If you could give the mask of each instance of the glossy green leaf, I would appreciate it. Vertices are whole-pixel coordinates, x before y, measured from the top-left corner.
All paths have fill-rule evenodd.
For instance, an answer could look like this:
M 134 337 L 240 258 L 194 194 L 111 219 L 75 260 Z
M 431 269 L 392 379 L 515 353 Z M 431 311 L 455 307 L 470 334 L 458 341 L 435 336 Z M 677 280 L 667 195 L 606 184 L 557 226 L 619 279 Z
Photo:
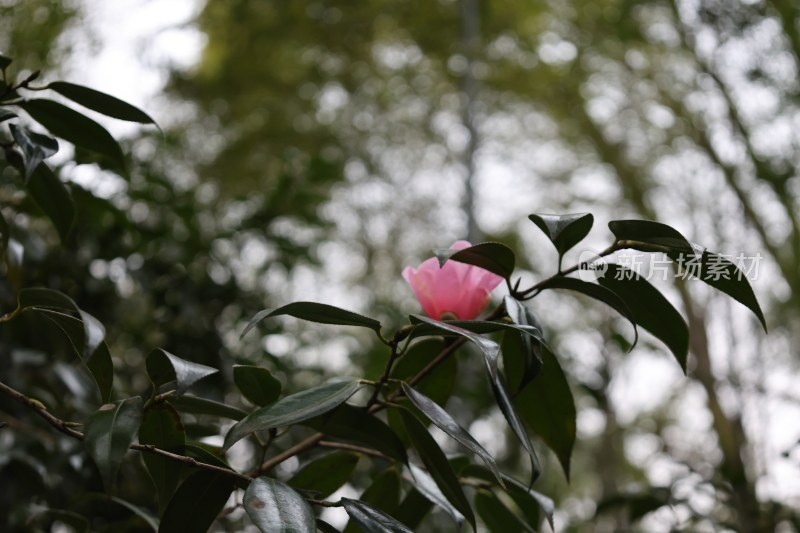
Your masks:
M 242 394 L 252 403 L 259 406 L 265 406 L 274 403 L 280 396 L 282 389 L 282 385 L 266 368 L 254 366 L 242 365 L 233 365 L 233 374 L 234 382 Z
M 36 166 L 26 183 L 26 187 L 31 197 L 43 212 L 51 221 L 63 243 L 68 239 L 75 220 L 75 209 L 74 202 L 68 188 L 45 163 Z
M 500 473 L 493 457 L 471 434 L 462 427 L 440 406 L 432 400 L 404 382 L 402 388 L 406 396 L 430 421 L 458 442 L 480 457 L 495 474 L 498 481 L 502 484 Z
M 85 447 L 100 471 L 107 491 L 112 491 L 117 472 L 124 457 L 138 432 L 142 416 L 142 401 L 140 397 L 133 397 L 110 404 L 106 404 L 90 416 L 85 427 Z
M 537 376 L 541 369 L 542 363 L 541 349 L 546 343 L 534 336 L 515 331 L 506 331 L 501 346 L 501 352 L 503 356 L 506 380 L 512 391 L 517 391 Z M 515 325 L 535 327 L 541 333 L 541 325 L 531 311 L 521 302 L 510 295 L 506 295 L 503 304 L 507 315 Z
M 538 327 L 528 324 L 517 324 L 505 322 L 473 320 L 469 321 L 449 320 L 442 323 L 482 335 L 511 329 L 527 335 L 539 342 L 544 342 L 544 338 L 541 331 Z M 410 322 L 416 325 L 413 330 L 409 335 L 410 339 L 427 336 L 434 335 L 461 336 L 453 331 L 444 331 L 440 327 L 425 323 L 420 320 L 420 315 L 409 315 Z
M 178 357 L 160 348 L 156 348 L 150 352 L 146 360 L 146 369 L 155 389 L 166 383 L 176 381 L 176 395 L 181 396 L 193 384 L 203 378 L 218 372 L 218 370 L 201 364 L 188 361 Z
M 399 411 L 404 425 L 411 442 L 429 473 L 441 492 L 457 511 L 464 516 L 475 529 L 475 518 L 469 503 L 453 470 L 446 457 L 426 428 L 414 414 L 400 407 Z
M 159 533 L 207 533 L 226 503 L 235 485 L 232 476 L 223 473 L 206 470 L 197 470 L 189 475 L 180 485 L 167 505 L 161 518 Z
M 409 495 L 416 507 L 408 508 L 409 497 L 403 501 L 397 511 L 396 516 L 403 523 L 411 527 L 416 527 L 415 522 L 421 521 L 425 514 L 430 511 L 430 507 L 422 505 L 423 499 L 443 509 L 454 521 L 459 529 L 463 524 L 464 516 L 445 496 L 429 473 L 424 469 L 411 464 L 402 476 L 416 488 Z M 414 494 L 416 492 L 424 498 L 417 498 Z
M 161 449 L 175 453 L 182 453 L 185 443 L 185 431 L 178 412 L 167 402 L 155 402 L 145 408 L 139 432 L 139 443 L 144 444 L 151 444 Z M 182 469 L 182 464 L 164 457 L 149 453 L 144 453 L 142 457 L 149 473 L 157 490 L 159 506 L 164 509 L 177 486 Z
M 351 519 L 366 533 L 413 533 L 410 529 L 389 515 L 377 509 L 362 501 L 342 497 L 341 502 Z
M 305 465 L 287 482 L 291 487 L 308 491 L 312 491 L 319 494 L 319 498 L 325 498 L 348 482 L 359 460 L 359 455 L 351 452 L 337 451 L 321 457 Z
M 766 332 L 767 327 L 765 318 L 752 288 L 746 276 L 736 265 L 721 255 L 705 251 L 701 254 L 702 270 L 701 280 L 744 305 L 754 313 Z
M 314 513 L 306 501 L 295 491 L 287 485 L 274 479 L 263 476 L 252 481 L 246 491 L 244 497 L 244 507 L 253 522 L 262 533 L 314 533 L 316 529 Z
M 116 119 L 146 124 L 156 124 L 152 118 L 136 107 L 112 96 L 90 88 L 63 81 L 49 83 L 48 88 L 85 107 Z
M 525 386 L 514 399 L 514 404 L 520 416 L 557 456 L 567 478 L 570 478 L 570 460 L 576 437 L 576 410 L 573 397 L 569 385 L 557 359 L 548 348 L 542 350 L 543 364 L 542 369 L 538 376 Z
M 31 308 L 44 309 L 65 310 L 77 313 L 78 308 L 74 301 L 66 295 L 58 291 L 38 287 L 33 288 L 26 288 L 21 290 L 18 295 L 18 306 L 20 309 Z
M 420 321 L 435 326 L 444 331 L 459 335 L 469 340 L 479 348 L 483 355 L 492 390 L 494 394 L 497 404 L 515 435 L 528 454 L 531 462 L 531 474 L 532 480 L 537 478 L 542 473 L 538 458 L 525 430 L 524 425 L 517 414 L 498 369 L 499 345 L 491 340 L 461 328 L 423 316 L 414 316 Z
M 379 451 L 389 457 L 406 464 L 408 460 L 403 443 L 390 427 L 374 415 L 367 413 L 364 409 L 345 404 L 341 404 L 333 410 L 314 418 L 301 422 L 317 431 L 337 439 L 367 447 Z
M 460 250 L 444 249 L 435 251 L 441 267 L 448 260 L 450 260 L 477 266 L 507 279 L 512 275 L 515 265 L 515 256 L 512 250 L 506 246 L 502 244 L 494 242 L 487 242 L 474 245 L 470 247 Z
M 399 475 L 395 468 L 390 468 L 381 472 L 373 478 L 373 481 L 361 495 L 359 500 L 387 514 L 392 515 L 397 509 L 400 503 L 401 488 Z M 344 530 L 344 533 L 356 533 L 360 530 L 353 520 L 348 525 Z
M 200 397 L 185 394 L 177 397 L 171 397 L 169 401 L 175 408 L 184 413 L 217 416 L 239 421 L 248 415 L 246 412 L 236 407 L 212 400 Z
M 693 248 L 686 238 L 679 232 L 670 226 L 657 222 L 645 220 L 618 220 L 609 222 L 608 226 L 621 246 L 646 251 L 664 251 L 670 253 L 693 253 Z
M 505 491 L 514 501 L 525 518 L 526 524 L 538 529 L 541 520 L 540 511 L 544 513 L 552 531 L 554 529 L 554 503 L 552 499 L 532 489 L 509 476 L 503 475 L 505 483 Z M 460 477 L 464 479 L 473 479 L 492 484 L 496 483 L 491 471 L 480 465 L 469 465 L 460 472 Z
M 476 511 L 490 533 L 528 532 L 535 533 L 535 530 L 516 515 L 490 491 L 482 490 L 478 490 L 475 494 L 473 501 Z
M 380 337 L 381 324 L 377 320 L 346 310 L 326 304 L 311 302 L 294 302 L 276 309 L 265 309 L 256 314 L 250 321 L 242 332 L 242 337 L 259 322 L 266 318 L 283 315 L 288 315 L 303 320 L 325 324 L 351 326 L 363 327 L 373 330 Z
M 343 403 L 360 387 L 359 380 L 351 378 L 342 378 L 283 398 L 274 404 L 256 410 L 232 427 L 225 438 L 224 448 L 228 449 L 235 443 L 253 432 L 295 424 L 313 418 L 331 410 Z
M 104 127 L 88 117 L 52 100 L 40 99 L 30 99 L 17 104 L 52 134 L 76 145 L 104 156 L 120 167 L 125 166 L 122 151 L 117 142 Z
M 610 289 L 604 286 L 574 278 L 564 277 L 556 277 L 541 285 L 541 289 L 563 289 L 578 292 L 604 303 L 616 311 L 630 322 L 634 330 L 634 341 L 632 344 L 631 349 L 635 346 L 638 340 L 638 331 L 631 311 L 625 301 Z
M 85 365 L 98 387 L 102 402 L 109 402 L 113 384 L 113 362 L 104 339 L 105 335 L 105 328 L 97 319 L 79 308 L 72 299 L 60 292 L 42 288 L 28 288 L 20 291 L 18 298 L 18 309 L 37 312 L 55 324 L 68 338 L 76 354 Z
M 604 277 L 598 278 L 598 282 L 618 295 L 627 305 L 636 323 L 666 344 L 677 360 L 685 373 L 689 342 L 689 334 L 688 327 L 682 316 L 660 292 L 648 282 L 630 269 L 610 263 Z
M 591 229 L 593 224 L 593 215 L 589 213 L 579 213 L 575 214 L 558 215 L 546 214 L 532 214 L 527 217 L 541 229 L 554 245 L 560 257 L 562 256 L 585 237 Z
M 9 126 L 12 136 L 22 152 L 24 164 L 26 182 L 39 164 L 45 159 L 55 154 L 58 150 L 58 142 L 54 138 L 28 130 L 27 128 L 10 124 Z

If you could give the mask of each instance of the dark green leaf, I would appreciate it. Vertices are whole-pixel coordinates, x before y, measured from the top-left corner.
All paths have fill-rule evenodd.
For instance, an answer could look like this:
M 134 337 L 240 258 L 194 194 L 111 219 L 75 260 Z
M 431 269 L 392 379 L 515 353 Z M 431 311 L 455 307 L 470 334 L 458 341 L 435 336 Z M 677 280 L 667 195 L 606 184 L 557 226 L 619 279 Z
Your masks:
M 145 408 L 139 432 L 139 443 L 144 444 L 151 444 L 161 449 L 175 453 L 181 453 L 185 444 L 185 432 L 178 413 L 168 402 L 157 402 L 149 405 Z M 159 506 L 164 509 L 178 484 L 179 478 L 182 468 L 182 464 L 164 457 L 149 453 L 144 453 L 142 457 L 158 493 Z
M 515 265 L 515 257 L 513 251 L 503 244 L 492 242 L 478 244 L 461 250 L 456 250 L 448 249 L 435 251 L 441 267 L 446 261 L 450 260 L 477 266 L 507 279 L 512 275 Z
M 443 321 L 443 323 L 475 333 L 480 334 L 486 334 L 510 329 L 515 330 L 534 338 L 538 342 L 545 342 L 541 331 L 538 327 L 527 324 L 511 324 L 506 322 L 473 320 L 469 321 L 464 321 L 454 320 L 452 321 Z M 409 315 L 410 321 L 417 325 L 410 334 L 409 339 L 433 335 L 438 335 L 461 336 L 451 331 L 445 331 L 438 327 L 427 323 L 422 323 L 420 319 L 420 315 Z
M 340 531 L 328 523 L 320 519 L 316 519 L 316 524 L 317 530 L 323 533 L 341 533 Z
M 176 395 L 181 396 L 193 384 L 201 379 L 217 372 L 217 369 L 182 359 L 160 348 L 156 348 L 147 356 L 146 365 L 148 374 L 155 389 L 166 383 L 176 380 Z
M 541 229 L 554 245 L 557 250 L 560 257 L 564 254 L 587 235 L 591 229 L 593 224 L 593 215 L 589 213 L 578 213 L 576 214 L 557 215 L 545 214 L 532 214 L 527 217 Z
M 24 127 L 18 126 L 11 124 L 9 128 L 15 141 L 22 151 L 25 170 L 25 176 L 26 182 L 39 164 L 45 159 L 55 154 L 58 150 L 58 142 L 54 138 L 31 131 Z
M 21 309 L 34 307 L 40 309 L 44 309 L 65 310 L 77 314 L 78 307 L 73 300 L 61 292 L 49 289 L 36 287 L 37 288 L 26 288 L 21 290 L 18 295 L 18 307 Z
M 402 385 L 404 393 L 419 410 L 432 422 L 443 431 L 449 435 L 468 449 L 479 456 L 495 474 L 499 482 L 502 484 L 500 473 L 494 459 L 489 452 L 474 439 L 474 437 L 458 424 L 443 408 L 426 396 L 415 390 L 405 382 Z
M 301 422 L 318 431 L 335 438 L 356 444 L 363 445 L 381 452 L 387 456 L 403 463 L 408 461 L 404 445 L 391 428 L 375 416 L 368 413 L 363 409 L 346 404 L 342 404 L 330 411 L 317 417 Z
M 381 324 L 377 320 L 346 310 L 326 304 L 311 302 L 294 302 L 273 310 L 269 309 L 262 310 L 253 317 L 240 335 L 243 336 L 260 321 L 266 318 L 282 315 L 288 315 L 300 319 L 325 324 L 364 327 L 371 329 L 380 337 Z
M 255 366 L 239 365 L 233 365 L 233 375 L 235 384 L 245 397 L 252 403 L 259 406 L 265 406 L 274 403 L 280 396 L 282 388 L 281 382 L 274 378 L 270 372 L 265 368 Z
M 2 122 L 10 119 L 17 118 L 18 115 L 6 109 L 2 108 L 0 108 L 0 122 Z
M 197 443 L 191 444 L 191 443 L 184 446 L 183 452 L 186 456 L 191 457 L 202 463 L 216 466 L 230 470 L 233 470 L 225 461 L 213 453 L 208 449 L 209 445 Z
M 701 256 L 702 266 L 702 274 L 701 278 L 705 283 L 726 294 L 747 307 L 755 314 L 766 332 L 767 328 L 765 318 L 751 286 L 743 272 L 733 263 L 721 255 L 704 251 Z
M 13 61 L 14 60 L 3 55 L 0 55 L 0 70 L 5 70 Z
M 609 227 L 621 246 L 649 252 L 656 251 L 664 251 L 671 254 L 676 253 L 693 253 L 693 247 L 682 234 L 670 226 L 661 223 L 645 220 L 619 220 L 609 222 Z
M 343 452 L 339 451 L 328 454 L 305 465 L 287 482 L 291 487 L 319 493 L 319 498 L 325 498 L 337 490 L 349 480 L 359 460 L 359 455 L 351 452 Z
M 492 492 L 484 490 L 478 490 L 475 495 L 473 501 L 476 511 L 490 533 L 528 532 L 535 533 L 534 529 L 523 521 L 503 504 Z
M 246 511 L 254 523 L 262 533 L 314 533 L 316 529 L 314 513 L 306 501 L 296 492 L 288 486 L 274 479 L 262 476 L 252 481 L 246 491 L 243 502 Z
M 631 349 L 635 346 L 638 340 L 638 331 L 631 311 L 625 301 L 611 290 L 601 285 L 574 278 L 564 277 L 560 276 L 552 279 L 541 285 L 541 289 L 562 289 L 574 291 L 583 294 L 606 304 L 615 310 L 630 322 L 633 327 L 635 336 Z
M 618 295 L 627 305 L 636 323 L 666 344 L 676 358 L 685 373 L 688 350 L 689 336 L 688 327 L 680 314 L 659 291 L 648 282 L 631 270 L 614 264 L 609 264 L 608 268 L 603 277 L 598 278 L 598 282 Z
M 473 342 L 483 354 L 492 389 L 499 408 L 508 422 L 512 430 L 528 454 L 531 462 L 531 475 L 533 480 L 539 476 L 541 471 L 538 458 L 525 430 L 522 422 L 516 412 L 498 370 L 499 345 L 491 340 L 461 328 L 423 316 L 415 316 L 414 318 L 422 322 L 435 326 L 444 331 L 459 335 Z
M 110 95 L 83 86 L 61 81 L 49 83 L 48 88 L 85 107 L 116 119 L 146 124 L 155 124 L 154 120 L 140 109 Z
M 509 476 L 503 475 L 506 487 L 505 491 L 515 502 L 524 516 L 527 524 L 535 528 L 540 525 L 540 517 L 539 510 L 543 511 L 552 530 L 554 530 L 554 503 L 552 499 L 536 491 L 531 489 Z M 494 485 L 495 479 L 489 470 L 479 465 L 469 465 L 460 472 L 461 477 L 465 479 L 476 479 Z
M 512 391 L 518 391 L 538 375 L 541 369 L 542 363 L 541 349 L 546 345 L 543 340 L 521 332 L 508 331 L 504 334 L 501 349 L 507 381 Z M 506 295 L 504 299 L 504 307 L 508 316 L 515 325 L 524 326 L 531 326 L 537 329 L 541 333 L 541 327 L 537 319 L 529 309 L 511 295 Z
M 35 120 L 56 136 L 64 139 L 74 144 L 102 155 L 120 167 L 124 166 L 122 150 L 117 142 L 104 127 L 88 117 L 54 101 L 43 99 L 32 99 L 16 104 L 23 109 Z
M 105 341 L 105 328 L 97 319 L 79 308 L 72 299 L 60 292 L 42 288 L 28 288 L 20 291 L 18 298 L 18 309 L 36 311 L 55 324 L 68 338 L 77 355 L 86 366 L 97 385 L 103 402 L 109 402 L 113 383 L 113 363 Z
M 10 235 L 10 228 L 5 218 L 0 211 L 0 254 L 4 255 L 8 247 L 8 243 Z
M 335 380 L 320 386 L 297 393 L 283 398 L 274 404 L 258 409 L 233 426 L 226 436 L 224 447 L 226 449 L 253 432 L 295 424 L 313 418 L 333 409 L 347 400 L 360 387 L 359 380 L 351 378 Z
M 159 532 L 164 533 L 207 533 L 227 501 L 234 488 L 233 476 L 218 472 L 206 470 L 197 470 L 188 476 L 181 484 L 169 502 L 161 518 Z
M 420 371 L 447 346 L 440 338 L 428 338 L 414 342 L 394 365 L 391 374 L 392 379 L 409 380 Z M 452 356 L 446 359 L 439 365 L 419 383 L 415 385 L 418 390 L 438 403 L 444 404 L 452 394 L 458 371 L 458 359 Z
M 631 521 L 637 521 L 647 514 L 660 508 L 671 504 L 672 494 L 669 487 L 649 487 L 644 490 L 638 491 L 629 491 L 607 497 L 599 502 L 596 509 L 595 516 L 598 517 L 602 514 L 620 507 L 626 507 L 628 510 L 628 519 Z
M 395 512 L 399 505 L 401 492 L 400 479 L 396 469 L 390 468 L 380 473 L 374 478 L 371 485 L 362 493 L 358 499 L 374 508 L 391 515 Z M 351 521 L 345 529 L 343 533 L 357 533 L 359 530 L 354 521 Z
M 26 187 L 31 197 L 43 212 L 52 222 L 62 242 L 66 242 L 75 221 L 75 209 L 74 202 L 68 188 L 53 172 L 45 163 L 37 165 L 27 182 Z
M 424 495 L 421 491 L 412 487 L 396 510 L 393 514 L 398 520 L 413 530 L 415 530 L 430 511 L 435 503 L 428 495 Z M 425 475 L 430 485 L 438 494 L 439 498 L 445 505 L 449 505 L 433 482 L 424 470 L 415 469 Z M 459 515 L 456 521 L 459 525 L 463 522 L 463 517 L 454 508 L 453 511 Z M 411 479 L 418 487 L 417 480 Z
M 569 385 L 556 357 L 545 347 L 542 351 L 543 365 L 540 374 L 522 389 L 514 399 L 514 404 L 521 417 L 557 456 L 567 478 L 570 476 L 570 460 L 576 437 L 576 409 Z
M 414 522 L 420 521 L 431 508 L 422 504 L 421 500 L 425 500 L 440 507 L 455 521 L 458 528 L 462 527 L 464 520 L 464 515 L 452 505 L 439 488 L 434 480 L 426 470 L 411 464 L 403 477 L 415 488 L 401 504 L 395 516 L 403 523 L 411 527 L 415 527 Z M 408 508 L 409 498 L 418 508 Z M 422 499 L 416 497 L 415 493 L 422 495 Z
M 426 428 L 415 415 L 406 409 L 400 408 L 400 413 L 408 435 L 420 458 L 431 476 L 442 493 L 458 512 L 462 514 L 475 529 L 475 518 L 469 503 L 463 491 L 453 470 L 446 457 Z
M 106 343 L 102 342 L 97 347 L 91 355 L 85 361 L 86 366 L 98 387 L 100 394 L 101 402 L 109 402 L 113 388 L 114 370 L 112 358 Z
M 362 501 L 346 498 L 342 498 L 341 503 L 353 521 L 358 524 L 364 533 L 411 533 L 410 529 L 387 514 L 379 510 L 374 508 Z
M 247 416 L 246 412 L 237 408 L 223 403 L 208 399 L 189 395 L 182 395 L 182 396 L 170 398 L 170 403 L 181 412 L 193 414 L 198 414 L 216 416 L 227 418 L 234 420 L 240 420 Z
M 159 527 L 159 521 L 146 510 L 123 499 L 113 496 L 110 499 L 116 503 L 126 508 L 139 517 L 155 532 L 157 532 Z
M 111 491 L 119 468 L 123 458 L 137 435 L 142 415 L 142 401 L 140 397 L 133 397 L 110 404 L 106 404 L 90 416 L 85 428 L 85 444 L 88 452 L 100 470 L 107 492 Z

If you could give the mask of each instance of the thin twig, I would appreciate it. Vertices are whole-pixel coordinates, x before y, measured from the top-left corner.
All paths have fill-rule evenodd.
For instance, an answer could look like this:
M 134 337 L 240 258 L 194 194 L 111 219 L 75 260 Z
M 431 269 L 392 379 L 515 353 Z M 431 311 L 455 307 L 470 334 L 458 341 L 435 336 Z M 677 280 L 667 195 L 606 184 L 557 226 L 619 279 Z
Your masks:
M 30 408 L 57 430 L 77 440 L 85 440 L 85 434 L 70 428 L 70 423 L 60 419 L 50 413 L 42 403 L 10 387 L 4 383 L 0 381 L 0 392 L 16 400 L 22 404 Z M 192 467 L 205 469 L 249 481 L 253 478 L 249 476 L 232 470 L 198 461 L 191 457 L 176 454 L 159 448 L 153 445 L 134 443 L 129 448 L 140 451 L 162 456 L 188 465 Z
M 328 448 L 338 449 L 350 451 L 384 459 L 391 460 L 391 459 L 382 453 L 376 450 L 355 445 L 331 441 L 322 440 L 318 442 L 318 446 Z

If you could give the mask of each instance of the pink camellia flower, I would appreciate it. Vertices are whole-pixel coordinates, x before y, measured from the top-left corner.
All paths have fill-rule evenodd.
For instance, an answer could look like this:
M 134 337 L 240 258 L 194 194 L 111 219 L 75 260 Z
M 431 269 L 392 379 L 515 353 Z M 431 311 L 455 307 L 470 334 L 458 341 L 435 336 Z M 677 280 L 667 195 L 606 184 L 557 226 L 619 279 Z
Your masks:
M 449 260 L 440 268 L 437 257 L 426 259 L 417 269 L 406 267 L 402 273 L 404 279 L 408 282 L 425 312 L 432 318 L 441 320 L 444 313 L 449 313 L 461 320 L 470 320 L 476 318 L 486 307 L 491 292 L 504 278 L 479 267 Z M 458 241 L 449 248 L 459 250 L 472 246 L 468 241 Z

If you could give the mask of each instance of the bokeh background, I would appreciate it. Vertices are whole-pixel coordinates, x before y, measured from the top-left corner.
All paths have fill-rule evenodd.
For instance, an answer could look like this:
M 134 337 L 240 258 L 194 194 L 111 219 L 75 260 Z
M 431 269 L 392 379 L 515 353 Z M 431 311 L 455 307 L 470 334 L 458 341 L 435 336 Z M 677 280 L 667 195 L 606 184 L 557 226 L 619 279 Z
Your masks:
M 25 211 L 6 168 L 0 186 L 3 212 L 15 211 L 15 240 L 24 250 L 24 268 L 0 280 L 2 310 L 14 309 L 16 286 L 44 285 L 66 292 L 106 324 L 120 382 L 135 392 L 146 387 L 140 365 L 152 346 L 225 369 L 233 362 L 263 364 L 276 372 L 290 391 L 334 374 L 377 374 L 386 357 L 367 335 L 279 320 L 240 340 L 241 328 L 256 311 L 297 300 L 313 300 L 350 308 L 398 327 L 419 308 L 399 273 L 460 238 L 500 241 L 514 248 L 526 283 L 555 272 L 557 257 L 544 236 L 526 219 L 529 213 L 593 212 L 597 221 L 588 241 L 567 255 L 570 264 L 585 250 L 601 250 L 611 241 L 606 222 L 627 217 L 659 220 L 713 251 L 760 257 L 751 281 L 768 318 L 768 336 L 745 308 L 695 282 L 655 282 L 687 318 L 692 336 L 688 377 L 661 344 L 648 336 L 629 354 L 630 326 L 600 305 L 568 294 L 543 294 L 531 302 L 570 379 L 578 407 L 578 434 L 570 484 L 541 444 L 548 470 L 536 488 L 556 498 L 558 531 L 798 530 L 800 501 L 800 381 L 797 376 L 800 314 L 800 6 L 792 0 L 402 1 L 0 0 L 0 51 L 28 70 L 42 69 L 44 81 L 65 79 L 116 95 L 148 111 L 165 132 L 104 122 L 124 143 L 131 160 L 128 177 L 102 171 L 84 154 L 63 150 L 59 172 L 71 184 L 80 215 L 74 241 L 63 250 L 47 220 Z M 451 410 L 472 423 L 469 429 L 511 470 L 524 463 L 512 440 L 502 439 L 504 421 L 485 395 L 457 392 L 472 388 L 481 363 L 462 359 Z M 37 502 L 36 482 L 51 492 L 81 486 L 80 465 L 41 465 L 35 456 L 7 451 L 0 455 L 3 479 L 19 485 L 0 494 L 5 509 L 15 501 Z M 46 370 L 35 370 L 37 353 L 3 350 L 4 364 L 30 381 L 73 393 L 77 412 L 89 401 L 81 376 L 67 356 Z M 230 375 L 223 374 L 204 391 L 221 399 Z M 17 482 L 28 467 L 37 473 L 31 489 Z M 219 526 L 238 531 L 235 513 Z M 42 438 L 43 453 L 60 444 Z M 75 473 L 52 479 L 60 466 Z M 425 527 L 437 530 L 435 515 Z

